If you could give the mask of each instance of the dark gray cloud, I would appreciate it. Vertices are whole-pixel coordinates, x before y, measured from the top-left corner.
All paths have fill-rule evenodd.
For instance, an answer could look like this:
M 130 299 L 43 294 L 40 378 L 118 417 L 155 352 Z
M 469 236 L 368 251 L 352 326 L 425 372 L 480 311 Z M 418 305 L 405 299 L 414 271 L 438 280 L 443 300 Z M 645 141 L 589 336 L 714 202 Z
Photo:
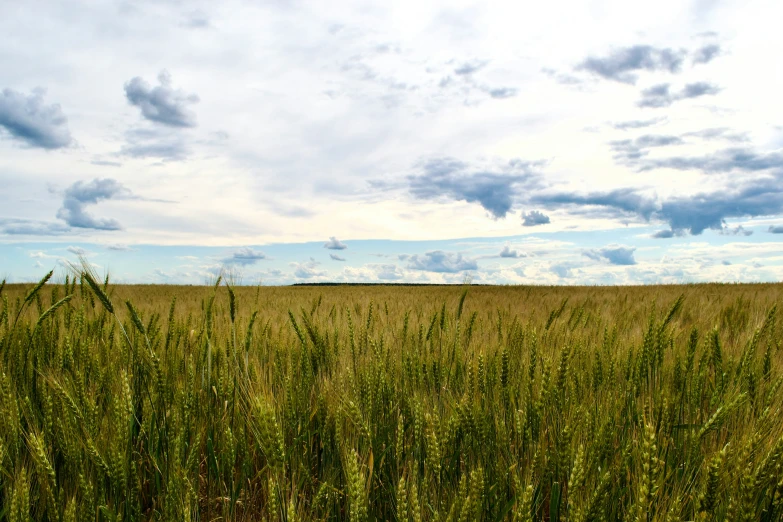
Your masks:
M 638 148 L 651 148 L 683 144 L 680 137 L 668 135 L 644 135 L 637 138 L 633 142 L 634 146 Z
M 597 207 L 616 215 L 635 215 L 644 221 L 657 220 L 668 224 L 673 232 L 661 231 L 653 236 L 660 238 L 671 237 L 687 232 L 693 235 L 698 235 L 709 229 L 723 232 L 727 219 L 778 215 L 783 214 L 783 170 L 749 179 L 738 178 L 721 189 L 684 196 L 671 197 L 660 202 L 633 189 L 620 189 L 608 192 L 596 192 L 587 194 L 561 193 L 541 194 L 532 198 L 535 203 L 551 207 L 563 207 L 578 210 L 582 207 Z M 741 161 L 727 164 L 713 161 L 706 167 L 726 171 L 736 168 L 740 171 L 754 169 L 760 165 Z
M 533 210 L 522 214 L 522 225 L 528 227 L 546 224 L 550 224 L 550 220 L 549 216 L 537 210 Z
M 667 71 L 673 73 L 679 72 L 687 51 L 666 48 L 662 49 L 646 45 L 638 45 L 615 50 L 606 57 L 589 57 L 583 62 L 577 66 L 576 70 L 585 70 L 606 79 L 628 84 L 634 84 L 638 78 L 637 71 Z
M 673 103 L 673 96 L 670 90 L 670 84 L 659 84 L 642 91 L 642 99 L 637 104 L 638 106 L 643 107 L 659 108 L 668 106 Z
M 223 259 L 223 263 L 227 265 L 238 265 L 245 266 L 252 265 L 262 260 L 267 259 L 267 257 L 262 251 L 255 251 L 248 247 L 243 247 L 232 253 L 230 257 Z
M 739 236 L 743 236 L 747 237 L 753 234 L 753 230 L 749 230 L 745 229 L 741 224 L 733 228 L 727 225 L 723 225 L 725 226 L 718 232 L 722 235 Z
M 706 95 L 714 95 L 720 92 L 720 88 L 717 86 L 708 82 L 696 82 L 694 83 L 686 84 L 682 91 L 681 91 L 678 99 L 686 99 L 700 97 Z
M 499 254 L 499 257 L 504 258 L 517 258 L 521 257 L 517 250 L 512 250 L 509 245 L 505 245 Z
M 48 222 L 24 219 L 10 218 L 0 218 L 0 234 L 11 235 L 25 235 L 46 236 L 67 234 L 71 231 L 70 227 L 56 222 Z
M 585 256 L 591 259 L 599 261 L 606 261 L 614 265 L 634 265 L 636 262 L 634 255 L 636 248 L 632 247 L 616 246 L 609 246 L 599 249 L 593 249 L 582 252 Z
M 196 115 L 187 107 L 198 102 L 200 98 L 195 94 L 188 94 L 180 89 L 174 89 L 171 85 L 171 75 L 165 70 L 159 74 L 158 78 L 160 85 L 153 87 L 140 77 L 135 77 L 125 84 L 125 94 L 127 99 L 131 104 L 140 108 L 143 117 L 150 121 L 173 127 L 196 127 Z
M 335 250 L 343 250 L 348 248 L 346 244 L 342 242 L 332 235 L 329 239 L 329 241 L 324 244 L 324 248 Z
M 684 230 L 699 236 L 705 229 L 723 230 L 725 219 L 783 214 L 783 179 L 756 179 L 735 187 L 728 187 L 723 190 L 673 198 L 663 201 L 657 215 L 661 219 L 669 223 L 673 230 Z
M 454 69 L 454 74 L 461 76 L 469 76 L 482 69 L 489 63 L 487 60 L 476 60 L 474 61 L 466 62 Z
M 502 99 L 514 97 L 518 94 L 518 89 L 514 88 L 504 87 L 502 88 L 491 88 L 487 91 L 489 95 L 493 98 L 498 99 Z
M 641 99 L 637 103 L 638 106 L 644 108 L 658 108 L 667 107 L 680 100 L 696 98 L 707 95 L 714 95 L 720 93 L 720 88 L 707 82 L 697 82 L 695 83 L 687 84 L 678 92 L 672 92 L 670 89 L 670 84 L 659 84 L 643 90 Z
M 497 169 L 487 170 L 479 170 L 452 158 L 440 158 L 427 161 L 422 166 L 423 174 L 408 177 L 410 192 L 415 198 L 433 200 L 448 199 L 473 203 L 478 203 L 495 218 L 505 217 L 512 207 L 522 188 L 531 188 L 538 185 L 537 177 L 533 172 L 533 168 L 541 164 L 513 160 Z
M 621 130 L 625 130 L 642 128 L 651 126 L 661 122 L 665 120 L 665 118 L 652 118 L 654 119 L 642 120 L 634 120 L 622 122 L 618 122 L 611 125 L 616 129 Z
M 783 214 L 783 175 L 779 175 L 749 180 L 717 191 L 701 193 L 685 197 L 676 197 L 663 201 L 657 216 L 668 223 L 674 231 L 687 231 L 697 236 L 707 229 L 720 231 L 724 229 L 726 219 Z
M 67 119 L 59 104 L 46 105 L 44 101 L 45 90 L 37 89 L 28 95 L 9 89 L 4 89 L 0 95 L 0 128 L 4 129 L 11 137 L 33 147 L 49 149 L 65 148 L 73 142 L 67 123 Z
M 713 60 L 721 54 L 721 47 L 716 44 L 710 44 L 704 46 L 697 50 L 692 54 L 692 60 L 694 64 L 703 64 L 708 63 Z
M 753 172 L 783 168 L 783 153 L 779 152 L 759 153 L 749 148 L 727 148 L 707 155 L 694 157 L 674 157 L 646 160 L 641 166 L 641 170 L 650 170 L 658 168 L 667 168 L 677 170 L 697 170 L 706 173 L 725 173 L 735 171 Z
M 102 179 L 95 179 L 89 182 L 78 181 L 65 190 L 62 206 L 57 213 L 57 218 L 62 220 L 71 227 L 101 230 L 120 230 L 123 228 L 118 221 L 111 219 L 94 217 L 84 209 L 88 206 L 96 204 L 101 201 L 112 199 L 126 199 L 134 197 L 130 191 L 115 179 L 106 178 Z
M 632 140 L 630 139 L 611 141 L 609 145 L 614 154 L 614 159 L 625 164 L 629 163 L 634 164 L 648 154 L 649 149 L 684 144 L 683 140 L 679 137 L 670 135 L 644 135 Z
M 347 260 L 345 258 L 333 253 L 330 253 L 330 258 L 333 260 L 343 262 Z
M 409 257 L 407 268 L 409 269 L 441 273 L 455 273 L 463 271 L 474 270 L 478 269 L 477 262 L 472 259 L 464 258 L 462 254 L 442 251 L 441 250 L 428 252 L 422 255 L 417 254 Z
M 783 234 L 783 225 L 770 225 L 768 229 L 769 234 L 770 233 L 777 234 Z
M 561 206 L 573 208 L 580 207 L 598 207 L 608 209 L 619 214 L 634 214 L 640 216 L 648 221 L 658 207 L 654 199 L 639 193 L 633 188 L 623 188 L 610 191 L 600 192 L 592 192 L 587 194 L 565 193 L 542 193 L 531 198 L 532 202 L 547 206 L 557 207 Z
M 675 237 L 675 235 L 677 235 L 674 230 L 669 229 L 665 229 L 656 232 L 651 235 L 652 238 L 661 239 L 666 239 Z

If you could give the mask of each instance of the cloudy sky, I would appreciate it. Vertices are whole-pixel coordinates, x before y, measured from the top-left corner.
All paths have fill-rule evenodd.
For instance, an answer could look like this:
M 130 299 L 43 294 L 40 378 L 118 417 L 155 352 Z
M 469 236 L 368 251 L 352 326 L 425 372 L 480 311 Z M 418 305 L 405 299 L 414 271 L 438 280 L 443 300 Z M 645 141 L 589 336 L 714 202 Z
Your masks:
M 462 282 L 467 276 L 480 283 L 613 284 L 700 281 L 781 281 L 783 274 L 783 77 L 780 73 L 783 6 L 779 0 L 714 0 L 634 2 L 616 0 L 525 2 L 303 0 L 31 1 L 4 6 L 0 26 L 0 279 L 31 280 L 81 254 L 120 281 L 202 283 L 223 266 L 234 270 L 247 283 L 281 284 L 321 281 Z

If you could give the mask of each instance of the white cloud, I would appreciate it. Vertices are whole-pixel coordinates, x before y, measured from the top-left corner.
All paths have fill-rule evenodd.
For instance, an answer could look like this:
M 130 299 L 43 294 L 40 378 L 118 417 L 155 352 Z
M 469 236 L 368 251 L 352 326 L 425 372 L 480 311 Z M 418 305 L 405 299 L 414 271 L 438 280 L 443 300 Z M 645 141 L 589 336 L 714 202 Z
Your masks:
M 324 243 L 324 248 L 335 250 L 343 250 L 348 248 L 347 245 L 340 241 L 335 237 L 331 236 L 328 242 Z

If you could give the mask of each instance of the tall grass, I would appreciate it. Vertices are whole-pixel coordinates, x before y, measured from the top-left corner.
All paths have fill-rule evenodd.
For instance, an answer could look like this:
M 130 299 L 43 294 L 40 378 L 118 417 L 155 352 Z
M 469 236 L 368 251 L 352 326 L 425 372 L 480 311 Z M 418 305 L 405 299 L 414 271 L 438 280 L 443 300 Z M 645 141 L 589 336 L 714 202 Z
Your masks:
M 49 273 L 37 286 L 0 285 L 0 520 L 86 521 L 105 520 L 431 521 L 746 520 L 783 520 L 783 358 L 778 309 L 783 293 L 782 285 L 711 285 L 636 288 L 452 287 L 248 288 L 218 279 L 209 288 L 115 286 L 85 268 L 55 286 Z

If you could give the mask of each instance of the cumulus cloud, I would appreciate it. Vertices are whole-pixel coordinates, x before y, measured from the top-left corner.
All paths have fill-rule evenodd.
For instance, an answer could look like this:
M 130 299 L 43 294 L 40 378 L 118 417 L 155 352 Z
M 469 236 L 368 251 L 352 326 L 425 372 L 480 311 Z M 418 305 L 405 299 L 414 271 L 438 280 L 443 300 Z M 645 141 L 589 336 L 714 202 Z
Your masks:
M 540 163 L 512 160 L 506 164 L 490 170 L 472 168 L 467 164 L 452 158 L 439 158 L 427 161 L 422 166 L 423 174 L 408 177 L 410 194 L 419 199 L 465 201 L 469 203 L 478 203 L 496 219 L 504 217 L 511 209 L 522 188 L 531 188 L 539 184 L 533 169 Z
M 187 107 L 198 102 L 200 98 L 195 94 L 188 94 L 180 89 L 174 89 L 171 84 L 171 76 L 168 71 L 164 70 L 159 73 L 158 78 L 160 85 L 153 87 L 141 77 L 135 77 L 126 83 L 124 88 L 126 97 L 129 103 L 141 109 L 142 116 L 149 121 L 173 127 L 196 127 L 196 115 Z
M 245 266 L 252 265 L 261 260 L 267 259 L 267 257 L 262 251 L 255 251 L 247 246 L 239 249 L 223 260 L 223 263 L 227 265 L 238 265 Z
M 324 244 L 324 248 L 335 250 L 343 250 L 348 248 L 346 244 L 337 239 L 334 235 L 329 238 L 329 241 Z
M 65 147 L 71 144 L 72 138 L 67 123 L 67 119 L 59 104 L 46 105 L 44 101 L 45 90 L 37 89 L 28 95 L 9 89 L 4 89 L 0 95 L 0 128 L 4 129 L 11 137 L 33 147 L 38 147 L 46 149 L 55 149 Z
M 345 258 L 333 253 L 331 253 L 330 256 L 331 259 L 337 261 L 343 262 L 347 260 Z
M 454 69 L 454 74 L 461 76 L 469 76 L 480 70 L 485 67 L 489 62 L 485 60 L 476 60 L 474 61 L 466 62 Z
M 555 263 L 550 265 L 549 270 L 561 278 L 568 278 L 572 277 L 573 273 L 573 268 L 572 264 L 566 263 Z
M 310 260 L 302 263 L 291 263 L 291 265 L 294 269 L 294 277 L 301 279 L 312 279 L 312 278 L 325 276 L 327 272 L 317 269 L 320 263 L 311 258 Z
M 659 84 L 643 90 L 641 99 L 637 103 L 638 106 L 644 108 L 658 108 L 667 107 L 680 100 L 696 98 L 707 95 L 714 95 L 720 93 L 720 88 L 708 82 L 696 82 L 687 84 L 678 92 L 672 92 L 670 89 L 670 84 Z
M 716 44 L 710 44 L 704 46 L 693 52 L 692 57 L 692 62 L 695 64 L 703 64 L 708 63 L 713 60 L 721 54 L 721 47 Z
M 454 273 L 471 270 L 477 270 L 478 266 L 476 260 L 465 258 L 461 254 L 437 250 L 428 252 L 422 255 L 417 254 L 409 257 L 407 267 L 408 269 L 442 273 Z
M 647 45 L 637 45 L 615 50 L 607 56 L 601 57 L 589 57 L 577 66 L 577 70 L 585 70 L 606 79 L 628 84 L 634 84 L 638 78 L 637 71 L 667 71 L 673 73 L 679 72 L 687 51 L 667 48 L 657 48 Z
M 549 216 L 537 210 L 533 210 L 522 214 L 522 225 L 528 227 L 546 224 L 550 224 L 550 220 Z
M 75 255 L 80 256 L 86 255 L 87 251 L 81 247 L 75 246 L 68 246 L 67 251 Z
M 405 273 L 397 265 L 391 264 L 382 264 L 378 265 L 369 265 L 370 268 L 374 270 L 378 279 L 389 281 L 395 281 L 403 279 L 405 277 Z
M 777 234 L 783 234 L 783 225 L 770 225 L 768 229 L 769 234 L 770 233 Z
M 599 249 L 594 249 L 588 250 L 583 253 L 588 258 L 598 261 L 606 261 L 611 264 L 616 265 L 633 265 L 637 263 L 634 257 L 634 252 L 637 248 L 620 246 L 609 246 Z
M 505 245 L 499 254 L 499 257 L 504 258 L 517 258 L 521 257 L 517 250 L 512 250 L 509 245 Z
M 133 197 L 132 193 L 118 181 L 110 178 L 96 179 L 89 182 L 78 181 L 65 190 L 62 206 L 57 213 L 57 218 L 62 220 L 71 227 L 101 230 L 121 230 L 122 227 L 119 222 L 113 219 L 94 217 L 84 209 L 89 205 L 94 205 L 101 201 L 112 199 L 127 199 Z

